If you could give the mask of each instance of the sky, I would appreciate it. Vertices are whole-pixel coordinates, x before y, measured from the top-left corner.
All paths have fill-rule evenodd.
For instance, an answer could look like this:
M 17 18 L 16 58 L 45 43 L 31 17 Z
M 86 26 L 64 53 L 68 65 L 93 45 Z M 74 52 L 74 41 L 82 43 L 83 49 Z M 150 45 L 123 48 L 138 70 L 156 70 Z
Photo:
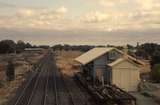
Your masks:
M 23 40 L 35 44 L 40 45 L 45 44 L 49 45 L 60 44 L 72 44 L 81 45 L 85 44 L 94 45 L 108 45 L 106 44 L 119 45 L 131 44 L 135 45 L 137 42 L 142 43 L 149 42 L 160 43 L 160 0 L 0 0 L 0 40 L 7 39 L 19 40 Z

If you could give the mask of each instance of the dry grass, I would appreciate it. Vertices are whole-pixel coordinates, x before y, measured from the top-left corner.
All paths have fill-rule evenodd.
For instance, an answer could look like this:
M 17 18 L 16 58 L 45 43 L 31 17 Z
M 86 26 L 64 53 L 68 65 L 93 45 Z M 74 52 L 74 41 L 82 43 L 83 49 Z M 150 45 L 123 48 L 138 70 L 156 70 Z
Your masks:
M 31 70 L 31 64 L 35 64 L 43 55 L 42 54 L 30 53 L 21 53 L 23 54 L 19 54 L 12 56 L 14 55 L 0 55 L 0 82 L 3 83 L 3 87 L 0 88 L 0 105 L 2 105 L 7 101 L 8 101 L 9 98 L 13 97 L 16 91 L 16 90 L 21 84 L 25 79 L 26 78 L 24 78 L 27 73 Z M 15 80 L 10 82 L 8 82 L 6 81 L 5 72 L 8 59 L 9 60 L 12 59 L 15 66 Z
M 73 73 L 77 72 L 79 70 L 73 66 L 77 64 L 74 60 L 75 58 L 82 54 L 82 52 L 78 51 L 57 51 L 56 54 L 57 55 L 56 58 L 56 62 L 59 69 L 65 74 L 70 76 L 74 74 Z
M 5 79 L 3 78 L 4 76 L 4 69 L 5 69 L 4 65 L 0 64 L 0 80 L 1 80 Z

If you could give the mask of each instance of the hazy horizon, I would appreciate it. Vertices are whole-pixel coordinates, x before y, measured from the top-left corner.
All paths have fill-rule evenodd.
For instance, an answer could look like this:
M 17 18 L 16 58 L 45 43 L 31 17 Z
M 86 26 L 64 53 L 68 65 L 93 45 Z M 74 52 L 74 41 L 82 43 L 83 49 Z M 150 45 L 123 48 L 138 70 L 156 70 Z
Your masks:
M 79 0 L 29 0 L 0 0 L 0 38 L 1 40 L 5 39 L 22 40 L 38 45 L 49 45 L 60 44 L 83 45 L 108 45 L 106 44 L 115 45 L 123 45 L 127 44 L 136 45 L 137 42 L 142 43 L 147 43 L 145 42 L 154 43 L 160 43 L 160 0 L 147 0 L 143 1 L 137 0 Z

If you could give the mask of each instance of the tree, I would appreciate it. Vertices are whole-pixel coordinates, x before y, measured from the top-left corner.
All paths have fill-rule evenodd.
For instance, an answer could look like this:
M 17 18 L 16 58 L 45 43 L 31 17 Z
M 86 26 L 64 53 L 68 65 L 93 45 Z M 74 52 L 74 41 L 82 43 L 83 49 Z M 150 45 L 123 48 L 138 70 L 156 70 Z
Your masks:
M 156 82 L 160 82 L 160 64 L 155 64 L 152 71 L 151 72 L 151 76 L 152 80 Z
M 159 63 L 160 63 L 160 51 L 156 50 L 151 57 L 152 58 L 151 62 L 151 66 L 152 65 Z
M 14 41 L 10 40 L 4 40 L 0 41 L 0 53 L 11 53 L 15 52 L 16 45 Z
M 11 62 L 13 61 L 9 61 L 7 67 L 6 72 L 7 80 L 12 81 L 10 80 L 14 80 L 15 76 L 15 68 L 13 63 Z
M 24 51 L 25 47 L 26 49 L 26 44 L 21 40 L 20 39 L 17 43 L 16 51 L 19 53 L 23 51 Z
M 51 46 L 45 45 L 44 45 L 37 46 L 40 48 L 47 49 Z
M 160 45 L 153 43 L 147 43 L 143 44 L 139 46 L 138 46 L 137 50 L 136 55 L 143 58 L 151 60 L 149 59 L 151 59 L 152 62 L 150 63 L 153 65 L 159 63 L 160 63 L 160 56 L 159 58 L 160 50 Z
M 26 43 L 21 40 L 18 41 L 17 44 L 13 41 L 11 40 L 4 40 L 0 41 L 0 53 L 3 54 L 8 53 L 12 53 L 16 51 L 19 53 L 23 52 L 25 48 L 31 48 L 35 47 L 35 48 L 38 46 L 33 46 L 29 43 Z
M 32 45 L 30 43 L 26 43 L 25 48 L 32 48 Z

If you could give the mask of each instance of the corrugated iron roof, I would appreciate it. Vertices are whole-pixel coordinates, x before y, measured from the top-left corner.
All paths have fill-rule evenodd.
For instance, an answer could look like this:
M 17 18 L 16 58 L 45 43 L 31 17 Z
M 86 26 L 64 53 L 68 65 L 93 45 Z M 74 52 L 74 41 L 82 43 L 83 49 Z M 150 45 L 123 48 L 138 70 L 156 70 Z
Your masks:
M 105 47 L 96 47 L 98 48 L 94 48 L 83 54 L 75 59 L 75 60 L 83 65 L 84 65 L 92 61 L 106 53 L 112 51 L 112 50 L 116 50 L 118 52 L 122 54 L 124 54 L 124 52 L 116 48 L 112 47 L 107 47 L 109 48 Z M 144 66 L 146 64 L 144 62 L 129 55 L 126 55 L 127 58 L 135 62 L 136 63 L 137 63 Z
M 84 65 L 99 57 L 104 54 L 114 49 L 115 48 L 107 48 L 103 47 L 105 48 L 97 47 L 99 48 L 94 48 L 83 54 L 77 58 L 75 60 L 80 63 Z

